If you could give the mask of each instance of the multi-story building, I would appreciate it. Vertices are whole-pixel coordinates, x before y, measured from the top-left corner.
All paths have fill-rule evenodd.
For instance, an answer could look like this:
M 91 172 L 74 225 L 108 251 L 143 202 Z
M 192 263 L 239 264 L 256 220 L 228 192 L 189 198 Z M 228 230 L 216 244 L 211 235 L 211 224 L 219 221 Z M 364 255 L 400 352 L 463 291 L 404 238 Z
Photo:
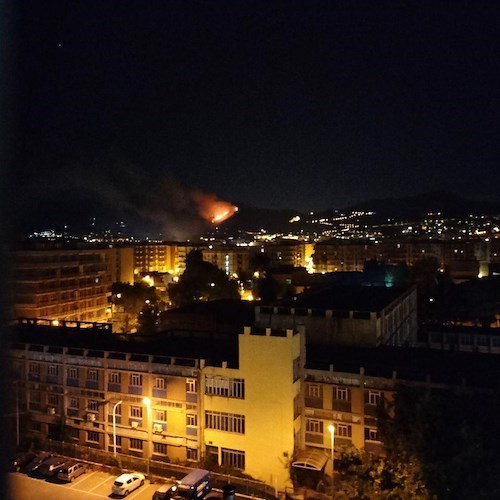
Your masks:
M 109 268 L 107 249 L 95 248 L 56 248 L 44 246 L 40 248 L 33 248 L 13 251 L 10 255 L 11 272 L 8 281 L 9 287 L 12 291 L 12 317 L 48 318 L 53 320 L 96 321 L 106 321 L 109 316 L 108 301 L 111 291 L 111 276 Z
M 211 339 L 165 339 L 146 343 L 120 340 L 106 325 L 95 325 L 91 328 L 71 328 L 69 323 L 56 328 L 43 321 L 25 320 L 15 328 L 10 353 L 14 380 L 23 396 L 20 408 L 30 414 L 30 430 L 42 436 L 54 437 L 59 434 L 64 421 L 65 431 L 74 443 L 113 452 L 124 454 L 161 461 L 171 460 L 196 461 L 206 454 L 222 465 L 243 470 L 255 478 L 274 486 L 284 487 L 289 473 L 283 464 L 294 452 L 294 437 L 300 425 L 296 402 L 300 389 L 303 336 L 293 332 L 251 332 L 248 327 L 241 335 L 232 338 L 228 349 L 221 340 L 216 347 Z
M 460 281 L 490 274 L 490 266 L 500 262 L 499 239 L 469 239 L 437 240 L 425 239 L 417 240 L 395 239 L 357 242 L 340 240 L 333 240 L 317 243 L 314 252 L 315 272 L 362 271 L 366 261 L 375 260 L 392 264 L 404 264 L 411 266 L 424 257 L 436 257 L 439 266 L 449 274 L 453 279 Z
M 211 458 L 220 465 L 240 470 L 281 491 L 288 485 L 290 466 L 323 472 L 331 455 L 334 429 L 336 454 L 345 445 L 352 445 L 376 454 L 384 452 L 378 424 L 380 402 L 392 400 L 400 385 L 431 387 L 479 387 L 483 391 L 496 385 L 500 369 L 494 356 L 415 349 L 334 347 L 326 345 L 307 345 L 307 358 L 304 329 L 282 331 L 245 329 L 238 335 L 217 340 L 173 335 L 141 341 L 135 337 L 126 341 L 111 332 L 109 326 L 93 324 L 93 328 L 63 326 L 53 327 L 49 322 L 24 320 L 13 326 L 8 355 L 11 361 L 12 383 L 18 387 L 17 411 L 28 416 L 29 431 L 43 437 L 57 437 L 64 427 L 66 440 L 121 456 L 130 455 L 158 462 L 173 460 L 194 463 L 203 458 Z
M 417 294 L 415 286 L 401 287 L 337 286 L 331 286 L 309 291 L 288 300 L 283 301 L 274 306 L 256 306 L 255 324 L 261 327 L 268 326 L 272 328 L 291 328 L 300 325 L 305 327 L 308 342 L 324 344 L 371 346 L 391 345 L 395 346 L 416 344 L 417 338 Z
M 174 273 L 179 264 L 177 260 L 177 245 L 173 244 L 159 243 L 161 244 L 152 243 L 150 244 L 143 244 L 134 246 L 134 274 L 146 274 L 154 272 L 165 273 L 169 272 Z
M 271 268 L 278 268 L 283 266 L 302 267 L 307 267 L 314 250 L 314 244 L 295 240 L 283 240 L 281 241 L 268 243 L 261 245 L 261 249 L 271 259 L 269 264 Z
M 248 272 L 250 264 L 250 247 L 238 247 L 222 245 L 218 246 L 211 245 L 207 248 L 203 249 L 203 260 L 207 261 L 221 269 L 227 274 L 231 275 L 235 274 L 239 276 L 243 272 Z

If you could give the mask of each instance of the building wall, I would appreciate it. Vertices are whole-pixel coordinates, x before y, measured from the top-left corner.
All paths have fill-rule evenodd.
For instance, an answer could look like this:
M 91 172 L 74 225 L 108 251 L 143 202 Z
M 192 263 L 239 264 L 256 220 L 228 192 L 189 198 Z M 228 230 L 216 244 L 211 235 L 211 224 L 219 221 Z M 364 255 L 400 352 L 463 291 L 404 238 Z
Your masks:
M 72 441 L 76 443 L 113 451 L 113 406 L 119 402 L 115 420 L 118 445 L 117 451 L 145 458 L 150 454 L 157 460 L 197 460 L 199 456 L 198 423 L 199 401 L 196 360 L 159 359 L 152 356 L 141 356 L 80 349 L 56 348 L 40 345 L 19 345 L 10 351 L 15 379 L 20 385 L 22 397 L 20 405 L 30 412 L 33 430 L 43 436 L 50 435 L 51 426 L 60 426 L 60 419 L 66 415 L 66 429 Z M 144 398 L 150 398 L 150 407 L 145 403 Z M 152 446 L 151 453 L 148 446 L 150 440 Z M 195 415 L 188 419 L 187 415 Z
M 379 454 L 383 452 L 383 444 L 379 438 L 377 426 L 377 405 L 384 400 L 389 401 L 393 400 L 395 389 L 395 378 L 391 379 L 365 376 L 362 367 L 359 373 L 347 373 L 337 372 L 332 365 L 330 371 L 306 369 L 304 387 L 305 401 L 303 414 L 304 422 L 304 431 L 301 435 L 301 441 L 298 445 L 299 449 L 315 448 L 323 449 L 330 454 L 331 448 L 331 436 L 328 426 L 333 424 L 335 429 L 334 434 L 334 447 L 336 455 L 343 446 L 354 446 L 360 449 Z
M 134 248 L 130 247 L 112 247 L 107 250 L 107 259 L 112 283 L 119 282 L 134 284 Z
M 42 249 L 16 251 L 11 253 L 11 274 L 9 285 L 12 292 L 12 309 L 11 313 L 13 317 L 47 318 L 55 320 L 96 321 L 106 321 L 108 317 L 108 298 L 111 292 L 111 274 L 106 249 L 80 249 L 64 250 Z
M 245 471 L 253 477 L 281 489 L 287 484 L 289 472 L 286 466 L 293 453 L 296 422 L 294 403 L 300 392 L 300 370 L 303 353 L 303 335 L 293 334 L 292 330 L 288 330 L 284 336 L 276 336 L 268 329 L 264 334 L 253 334 L 249 328 L 245 328 L 244 334 L 239 336 L 239 369 L 207 367 L 203 370 L 204 379 L 204 415 L 219 412 L 244 418 L 244 431 L 240 426 L 237 432 L 226 432 L 205 427 L 204 432 L 205 446 L 217 450 L 220 460 L 224 450 L 243 451 L 245 458 Z M 207 377 L 212 380 L 217 377 L 224 379 L 238 379 L 244 381 L 244 398 L 209 395 L 206 383 Z M 205 424 L 209 422 L 205 416 Z
M 381 311 L 350 311 L 318 310 L 298 308 L 257 306 L 255 314 L 255 324 L 261 327 L 268 326 L 275 329 L 284 329 L 304 326 L 309 341 L 319 343 L 328 343 L 340 345 L 363 346 L 393 345 L 414 344 L 417 339 L 417 301 L 416 288 L 413 286 Z

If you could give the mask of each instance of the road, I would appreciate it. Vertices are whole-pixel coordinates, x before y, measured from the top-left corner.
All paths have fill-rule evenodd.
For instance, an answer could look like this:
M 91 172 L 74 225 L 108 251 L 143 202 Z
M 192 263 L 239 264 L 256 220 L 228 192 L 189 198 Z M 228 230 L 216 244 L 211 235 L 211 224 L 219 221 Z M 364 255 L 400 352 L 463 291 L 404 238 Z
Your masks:
M 111 487 L 116 477 L 101 471 L 89 471 L 78 478 L 72 483 L 63 483 L 56 480 L 47 480 L 30 477 L 22 473 L 10 473 L 7 475 L 10 491 L 9 500 L 31 500 L 35 498 L 45 500 L 72 500 L 114 498 L 122 498 L 111 494 Z M 154 492 L 159 487 L 159 483 L 151 484 L 147 479 L 145 484 L 132 492 L 127 496 L 127 500 L 151 500 Z

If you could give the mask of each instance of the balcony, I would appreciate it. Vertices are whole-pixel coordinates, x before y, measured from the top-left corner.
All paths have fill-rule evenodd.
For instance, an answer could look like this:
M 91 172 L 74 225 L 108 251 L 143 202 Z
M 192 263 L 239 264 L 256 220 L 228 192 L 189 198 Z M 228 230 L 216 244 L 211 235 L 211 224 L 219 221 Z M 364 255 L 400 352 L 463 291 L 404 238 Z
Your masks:
M 344 412 L 351 413 L 352 409 L 351 408 L 351 401 L 341 401 L 337 400 L 333 402 L 333 410 L 338 411 Z
M 186 393 L 186 402 L 191 403 L 197 403 L 198 401 L 198 394 L 196 393 Z
M 79 387 L 79 379 L 77 378 L 70 378 L 68 377 L 66 382 L 67 386 L 78 387 Z
M 85 387 L 91 389 L 99 389 L 99 382 L 94 380 L 86 380 L 85 383 Z
M 307 433 L 306 431 L 305 438 L 306 443 L 311 443 L 323 445 L 324 441 L 323 434 Z
M 153 397 L 162 399 L 166 399 L 166 389 L 153 388 L 152 393 Z
M 119 383 L 108 383 L 108 389 L 106 389 L 110 392 L 114 392 L 119 393 L 121 392 L 121 384 Z
M 138 395 L 142 395 L 143 393 L 143 387 L 141 386 L 130 386 L 129 384 L 128 388 L 128 392 L 129 394 Z

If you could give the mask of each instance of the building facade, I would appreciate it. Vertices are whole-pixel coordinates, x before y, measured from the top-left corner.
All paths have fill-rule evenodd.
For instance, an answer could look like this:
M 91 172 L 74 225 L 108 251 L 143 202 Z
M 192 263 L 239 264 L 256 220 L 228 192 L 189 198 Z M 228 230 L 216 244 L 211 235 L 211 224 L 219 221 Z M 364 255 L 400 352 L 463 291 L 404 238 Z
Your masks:
M 12 294 L 11 307 L 11 317 L 48 318 L 55 320 L 68 320 L 93 322 L 107 320 L 110 314 L 108 300 L 111 293 L 111 276 L 107 250 L 98 248 L 86 249 L 45 248 L 13 251 L 10 256 L 11 273 L 8 282 Z
M 255 334 L 248 328 L 237 338 L 239 358 L 210 364 L 205 359 L 171 356 L 158 350 L 156 345 L 135 353 L 128 342 L 115 342 L 108 325 L 65 325 L 56 328 L 43 321 L 23 320 L 19 328 L 30 332 L 12 341 L 9 353 L 11 360 L 13 381 L 21 390 L 20 410 L 29 414 L 29 431 L 39 436 L 57 439 L 64 428 L 64 438 L 80 445 L 160 461 L 196 462 L 206 455 L 222 466 L 238 469 L 274 487 L 284 488 L 290 473 L 285 465 L 293 453 L 295 438 L 301 428 L 297 402 L 301 389 L 303 335 L 291 331 L 275 333 L 269 330 Z M 98 335 L 111 339 L 110 347 L 99 346 Z

